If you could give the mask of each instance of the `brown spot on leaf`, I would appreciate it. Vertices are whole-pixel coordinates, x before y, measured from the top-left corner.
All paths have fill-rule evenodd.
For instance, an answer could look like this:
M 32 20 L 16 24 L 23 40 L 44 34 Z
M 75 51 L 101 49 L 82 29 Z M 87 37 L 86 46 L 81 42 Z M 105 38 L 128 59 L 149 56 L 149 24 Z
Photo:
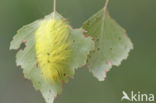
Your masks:
M 121 40 L 121 37 L 120 37 L 117 39 Z
M 50 63 L 49 59 L 48 62 L 49 63 Z
M 66 76 L 66 73 L 64 73 L 64 76 Z
M 36 68 L 38 68 L 38 63 L 36 63 Z
M 98 52 L 100 49 L 101 48 L 97 48 Z
M 50 54 L 51 53 L 47 53 L 48 57 Z

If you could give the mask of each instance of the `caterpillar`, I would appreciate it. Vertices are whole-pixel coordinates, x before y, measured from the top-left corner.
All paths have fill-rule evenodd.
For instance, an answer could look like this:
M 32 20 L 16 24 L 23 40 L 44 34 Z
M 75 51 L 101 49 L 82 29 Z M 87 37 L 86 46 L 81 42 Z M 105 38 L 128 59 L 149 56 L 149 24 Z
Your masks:
M 61 19 L 53 18 L 49 18 L 51 19 L 44 20 L 41 22 L 40 27 L 36 30 L 35 35 L 35 39 L 36 43 L 35 45 L 37 60 L 39 67 L 42 73 L 42 75 L 44 79 L 52 81 L 54 83 L 57 81 L 63 81 L 66 76 L 67 76 L 66 69 L 68 69 L 68 60 L 70 59 L 70 55 L 72 51 L 71 46 L 71 44 L 68 38 L 69 38 L 70 33 L 69 28 L 69 26 L 67 22 Z

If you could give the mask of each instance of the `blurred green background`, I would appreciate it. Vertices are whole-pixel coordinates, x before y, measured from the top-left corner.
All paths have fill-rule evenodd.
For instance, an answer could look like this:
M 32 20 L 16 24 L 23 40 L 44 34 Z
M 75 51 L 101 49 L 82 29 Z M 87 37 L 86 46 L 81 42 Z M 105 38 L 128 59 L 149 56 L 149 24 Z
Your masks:
M 136 92 L 139 91 L 143 93 L 152 93 L 156 95 L 156 0 L 110 0 L 109 8 L 111 16 L 128 31 L 129 36 L 132 40 L 134 44 L 135 49 L 131 52 L 129 57 L 126 61 L 122 62 L 122 65 L 118 67 L 114 67 L 107 75 L 107 77 L 104 82 L 98 82 L 86 68 L 77 70 L 75 77 L 75 79 L 71 80 L 68 84 L 64 86 L 63 92 L 61 96 L 57 97 L 54 103 L 121 103 L 122 91 L 124 90 L 129 93 L 132 89 Z M 9 51 L 9 43 L 12 39 L 13 36 L 19 28 L 23 25 L 30 23 L 35 20 L 41 18 L 45 15 L 49 14 L 52 10 L 52 0 L 0 0 L 0 103 L 45 103 L 39 91 L 35 91 L 30 81 L 24 80 L 22 72 L 15 64 L 15 51 Z M 67 18 L 71 25 L 76 28 L 80 27 L 85 20 L 93 14 L 103 7 L 105 0 L 57 0 L 57 11 L 61 14 L 66 18 Z M 125 101 L 124 103 L 130 103 Z

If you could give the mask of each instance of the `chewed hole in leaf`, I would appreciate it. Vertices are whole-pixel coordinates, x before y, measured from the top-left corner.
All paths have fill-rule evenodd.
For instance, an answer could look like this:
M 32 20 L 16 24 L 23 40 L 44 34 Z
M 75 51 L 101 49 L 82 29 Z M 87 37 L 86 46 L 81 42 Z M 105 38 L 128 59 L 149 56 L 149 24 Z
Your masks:
M 19 48 L 19 50 L 23 50 L 27 47 L 26 44 L 27 41 L 24 40 L 23 39 Z

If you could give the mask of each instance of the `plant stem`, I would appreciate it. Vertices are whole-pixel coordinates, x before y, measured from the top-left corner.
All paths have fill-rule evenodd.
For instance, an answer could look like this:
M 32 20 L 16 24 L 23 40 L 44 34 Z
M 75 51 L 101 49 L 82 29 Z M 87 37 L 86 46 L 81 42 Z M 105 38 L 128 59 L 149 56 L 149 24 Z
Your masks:
M 55 14 L 56 12 L 56 0 L 54 0 L 54 8 L 53 9 Z
M 106 0 L 104 8 L 104 10 L 105 12 L 107 8 L 109 3 L 109 0 Z

